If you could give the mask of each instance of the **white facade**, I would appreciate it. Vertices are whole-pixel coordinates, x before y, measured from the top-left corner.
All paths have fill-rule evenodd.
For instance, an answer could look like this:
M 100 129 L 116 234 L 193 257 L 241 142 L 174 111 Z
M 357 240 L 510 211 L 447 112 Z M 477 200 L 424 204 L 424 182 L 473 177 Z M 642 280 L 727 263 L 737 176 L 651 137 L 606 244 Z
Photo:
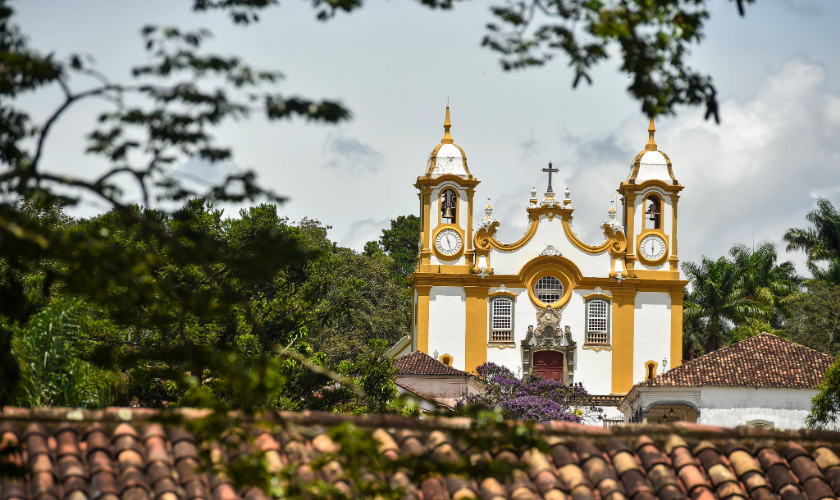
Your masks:
M 496 239 L 496 230 L 504 221 L 495 220 L 491 203 L 475 205 L 479 181 L 470 172 L 465 151 L 451 140 L 448 107 L 443 138 L 428 157 L 425 173 L 416 180 L 420 201 L 421 239 L 419 263 L 413 279 L 414 314 L 412 348 L 436 357 L 458 369 L 470 372 L 485 362 L 493 362 L 520 374 L 536 371 L 571 384 L 582 384 L 593 395 L 623 394 L 651 374 L 646 363 L 654 359 L 658 366 L 677 366 L 681 363 L 682 293 L 685 283 L 677 272 L 675 204 L 681 187 L 671 175 L 670 160 L 655 148 L 651 126 L 649 143 L 632 164 L 626 182 L 622 171 L 615 173 L 622 199 L 603 201 L 607 219 L 602 225 L 603 240 L 583 243 L 574 231 L 572 197 L 569 188 L 553 187 L 549 177 L 544 195 L 538 198 L 536 189 L 522 194 L 523 210 L 531 225 L 518 241 L 503 242 Z M 636 248 L 639 239 L 649 235 L 655 236 L 663 249 L 648 261 Z M 557 171 L 549 164 L 548 175 Z
M 650 419 L 651 414 L 656 408 L 667 411 L 676 408 L 684 413 L 686 407 L 692 408 L 696 415 L 696 422 L 700 424 L 726 427 L 749 426 L 759 426 L 793 430 L 807 428 L 806 419 L 811 409 L 811 401 L 818 393 L 817 389 L 799 388 L 707 387 L 652 387 L 638 389 L 638 394 L 634 394 L 620 406 L 626 422 L 630 423 L 635 415 L 640 422 L 656 423 L 657 418 Z

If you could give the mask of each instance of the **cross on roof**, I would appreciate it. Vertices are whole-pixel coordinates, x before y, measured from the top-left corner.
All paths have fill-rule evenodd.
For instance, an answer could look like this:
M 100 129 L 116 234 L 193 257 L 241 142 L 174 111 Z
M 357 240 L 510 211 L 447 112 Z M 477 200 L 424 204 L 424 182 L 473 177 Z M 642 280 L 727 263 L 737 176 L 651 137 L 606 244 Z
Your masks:
M 552 173 L 560 172 L 558 171 L 560 170 L 552 167 L 552 162 L 548 162 L 548 168 L 543 168 L 542 170 L 543 172 L 547 172 L 549 174 L 548 193 L 553 193 L 552 184 Z

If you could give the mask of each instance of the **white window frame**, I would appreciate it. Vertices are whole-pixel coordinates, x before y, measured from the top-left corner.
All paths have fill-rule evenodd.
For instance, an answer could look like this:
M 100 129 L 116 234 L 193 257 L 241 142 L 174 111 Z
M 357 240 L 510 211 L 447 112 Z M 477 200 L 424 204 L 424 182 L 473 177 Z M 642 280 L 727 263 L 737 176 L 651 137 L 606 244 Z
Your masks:
M 585 304 L 586 310 L 585 318 L 586 332 L 585 344 L 594 345 L 611 345 L 611 303 L 609 299 L 599 297 L 587 300 Z M 595 303 L 602 303 L 605 309 L 603 317 L 592 318 L 592 309 Z M 603 320 L 605 325 L 605 329 L 591 329 L 591 320 Z M 600 341 L 593 341 L 590 335 L 595 339 Z
M 562 281 L 556 277 L 551 275 L 547 275 L 539 278 L 534 286 L 533 292 L 537 299 L 546 304 L 553 304 L 558 302 L 562 299 L 565 292 L 565 287 Z M 559 286 L 559 288 L 548 288 L 546 284 L 541 286 L 541 284 L 546 282 L 543 280 L 555 280 Z M 555 291 L 558 298 L 549 302 L 544 300 L 542 294 L 548 292 L 555 296 Z
M 499 296 L 491 299 L 490 303 L 489 342 L 494 343 L 515 343 L 514 332 L 515 300 L 507 296 Z M 509 305 L 509 313 L 506 318 L 509 318 L 509 329 L 502 328 L 497 330 L 495 327 L 495 321 L 497 317 L 496 309 L 496 305 L 506 301 Z M 508 339 L 504 339 L 502 334 L 497 337 L 496 332 L 502 332 L 509 331 Z M 506 319 L 502 315 L 499 319 Z

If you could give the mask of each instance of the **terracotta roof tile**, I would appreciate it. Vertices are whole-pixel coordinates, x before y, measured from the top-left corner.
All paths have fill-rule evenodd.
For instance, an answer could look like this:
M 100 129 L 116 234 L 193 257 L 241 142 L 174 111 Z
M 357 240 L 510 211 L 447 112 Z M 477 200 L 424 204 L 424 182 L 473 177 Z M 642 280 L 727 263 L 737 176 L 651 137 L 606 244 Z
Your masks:
M 457 431 L 470 425 L 466 419 L 409 420 L 393 416 L 356 417 L 310 412 L 299 414 L 283 414 L 279 417 L 295 425 L 269 432 L 264 425 L 255 425 L 253 449 L 263 451 L 273 473 L 290 463 L 306 481 L 327 481 L 351 495 L 350 487 L 342 478 L 344 464 L 333 461 L 318 469 L 319 456 L 336 450 L 336 444 L 325 434 L 330 427 L 349 421 L 373 435 L 380 443 L 380 452 L 395 460 L 405 454 L 433 454 L 446 460 L 458 457 L 509 462 L 515 469 L 513 476 L 503 482 L 493 478 L 474 479 L 450 475 L 426 477 L 414 485 L 406 471 L 395 474 L 389 481 L 404 488 L 403 500 L 463 500 L 480 496 L 484 500 L 817 500 L 840 496 L 840 433 L 817 431 L 782 431 L 743 428 L 727 429 L 686 423 L 602 428 L 554 423 L 537 427 L 552 452 L 507 448 L 490 452 L 464 448 Z M 0 480 L 0 500 L 269 500 L 258 490 L 237 491 L 224 476 L 209 477 L 195 469 L 199 464 L 198 449 L 209 449 L 216 460 L 232 460 L 250 447 L 225 451 L 216 444 L 201 443 L 185 431 L 150 421 L 153 412 L 140 415 L 123 423 L 114 411 L 84 412 L 82 421 L 67 421 L 67 410 L 44 411 L 7 408 L 0 416 L 0 431 L 6 440 L 23 443 L 26 462 L 32 469 L 26 481 Z
M 439 375 L 468 376 L 468 373 L 454 368 L 443 363 L 420 351 L 417 351 L 401 356 L 395 359 L 395 364 L 399 375 Z
M 685 387 L 718 386 L 770 387 L 779 388 L 809 388 L 818 387 L 835 358 L 768 333 L 763 333 L 756 336 L 718 350 L 673 369 L 661 375 L 636 385 L 636 387 L 662 387 L 681 386 Z

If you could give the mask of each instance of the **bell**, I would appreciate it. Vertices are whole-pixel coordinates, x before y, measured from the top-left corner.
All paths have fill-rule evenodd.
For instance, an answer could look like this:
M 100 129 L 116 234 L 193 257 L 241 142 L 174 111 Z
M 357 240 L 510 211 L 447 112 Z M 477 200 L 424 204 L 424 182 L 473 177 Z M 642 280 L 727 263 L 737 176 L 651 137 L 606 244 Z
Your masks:
M 652 203 L 646 213 L 646 214 L 650 215 L 649 220 L 654 221 L 656 220 L 656 216 L 659 215 L 659 211 L 655 204 Z
M 445 218 L 453 219 L 455 217 L 453 211 L 452 207 L 446 206 L 443 213 L 442 217 Z

